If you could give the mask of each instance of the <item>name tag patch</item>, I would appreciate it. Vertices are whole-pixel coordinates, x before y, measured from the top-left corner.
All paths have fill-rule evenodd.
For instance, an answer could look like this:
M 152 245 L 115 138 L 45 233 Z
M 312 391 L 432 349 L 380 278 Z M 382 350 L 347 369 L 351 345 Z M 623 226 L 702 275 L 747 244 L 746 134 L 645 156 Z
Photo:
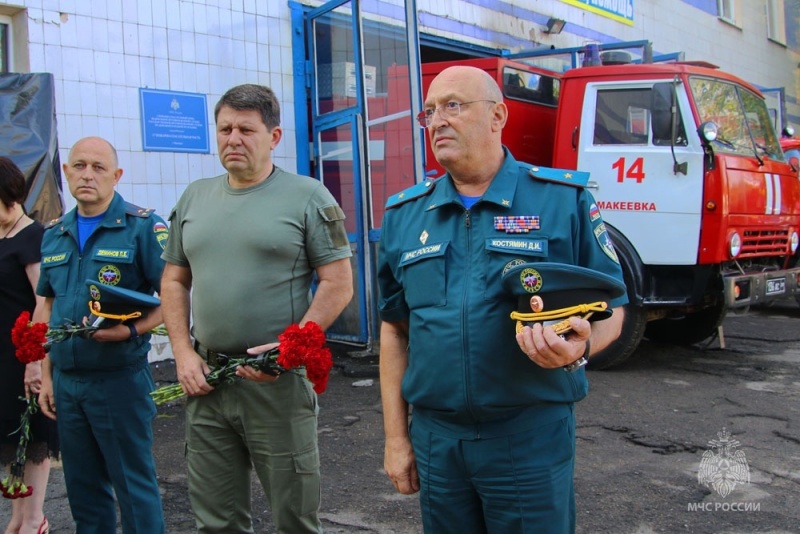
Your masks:
M 133 251 L 129 249 L 105 249 L 101 248 L 96 251 L 94 255 L 95 259 L 107 259 L 126 260 L 130 260 L 133 256 Z
M 423 246 L 412 250 L 403 252 L 400 261 L 400 265 L 406 265 L 425 258 L 443 256 L 449 243 L 445 242 Z
M 59 265 L 67 262 L 70 256 L 70 252 L 64 252 L 55 254 L 43 256 L 41 260 L 42 266 L 50 266 Z
M 498 237 L 499 238 L 487 238 L 485 248 L 492 251 L 510 253 L 515 253 L 532 256 L 546 256 L 548 251 L 548 241 L 545 239 L 530 239 Z

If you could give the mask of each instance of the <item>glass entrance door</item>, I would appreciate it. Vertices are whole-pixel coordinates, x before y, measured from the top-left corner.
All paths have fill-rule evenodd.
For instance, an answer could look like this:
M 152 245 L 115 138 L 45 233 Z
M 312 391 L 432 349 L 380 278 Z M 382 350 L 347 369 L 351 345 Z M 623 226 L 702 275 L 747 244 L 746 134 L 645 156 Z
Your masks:
M 367 242 L 364 209 L 363 177 L 365 173 L 363 137 L 364 119 L 364 80 L 362 66 L 359 0 L 341 0 L 327 3 L 308 13 L 305 25 L 311 75 L 310 93 L 311 135 L 313 146 L 312 172 L 332 193 L 346 214 L 346 228 L 353 252 L 354 299 L 328 332 L 329 338 L 366 344 L 372 336 L 370 332 L 366 268 L 370 251 Z
M 407 43 L 404 25 L 400 21 L 395 25 L 378 20 L 375 2 L 370 0 L 333 0 L 313 9 L 291 2 L 297 27 L 303 26 L 304 39 L 294 43 L 295 89 L 296 105 L 298 135 L 307 135 L 311 146 L 307 170 L 299 156 L 297 169 L 320 179 L 333 194 L 347 215 L 346 226 L 354 255 L 353 262 L 355 294 L 353 301 L 328 332 L 330 338 L 370 346 L 378 335 L 377 292 L 374 279 L 377 249 L 386 198 L 414 184 L 413 123 L 411 111 Z M 301 129 L 303 112 L 308 116 L 306 133 Z M 306 87 L 304 91 L 297 91 L 298 83 Z

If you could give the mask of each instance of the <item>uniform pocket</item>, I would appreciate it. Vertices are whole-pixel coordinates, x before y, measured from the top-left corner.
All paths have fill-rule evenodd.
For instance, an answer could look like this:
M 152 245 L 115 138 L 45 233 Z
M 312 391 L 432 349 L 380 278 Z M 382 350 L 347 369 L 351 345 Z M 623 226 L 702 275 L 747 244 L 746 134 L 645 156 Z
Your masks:
M 344 223 L 346 216 L 342 209 L 337 205 L 321 206 L 318 209 L 320 216 L 325 223 L 325 227 L 330 246 L 337 248 L 348 246 L 349 242 Z
M 319 470 L 320 466 L 319 453 L 317 448 L 308 451 L 294 454 L 292 458 L 296 476 L 295 480 L 292 503 L 292 507 L 298 515 L 303 516 L 310 514 L 318 510 L 320 504 L 321 490 Z
M 108 262 L 128 264 L 133 263 L 135 255 L 135 249 L 131 248 L 118 248 L 98 247 L 92 256 L 92 260 L 100 262 Z
M 504 236 L 487 238 L 485 244 L 486 261 L 484 262 L 485 268 L 485 285 L 484 296 L 485 300 L 494 300 L 510 298 L 510 296 L 503 288 L 500 282 L 504 273 L 509 269 L 517 265 L 539 261 L 546 261 L 548 253 L 548 238 L 541 236 L 534 238 L 527 238 Z
M 134 264 L 135 248 L 131 247 L 119 248 L 98 247 L 89 259 L 90 263 L 89 272 L 92 279 L 104 284 L 115 286 L 124 281 L 125 287 L 135 287 L 138 282 L 138 274 Z
M 64 296 L 67 292 L 70 280 L 70 260 L 72 251 L 50 254 L 44 254 L 41 259 L 40 268 L 45 278 L 49 284 L 55 296 Z
M 412 308 L 416 308 L 446 305 L 446 264 L 448 241 L 424 246 L 411 250 L 404 251 L 401 255 L 400 266 L 407 304 Z

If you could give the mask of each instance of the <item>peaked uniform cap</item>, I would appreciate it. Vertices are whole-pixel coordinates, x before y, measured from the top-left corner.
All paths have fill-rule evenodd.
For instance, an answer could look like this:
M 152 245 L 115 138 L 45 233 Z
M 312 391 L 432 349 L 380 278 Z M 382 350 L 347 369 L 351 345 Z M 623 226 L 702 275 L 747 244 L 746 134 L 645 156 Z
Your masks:
M 502 283 L 507 292 L 517 297 L 517 310 L 511 314 L 511 318 L 518 320 L 518 330 L 526 324 L 540 323 L 547 324 L 574 316 L 584 317 L 590 320 L 600 320 L 610 317 L 611 311 L 608 302 L 627 293 L 625 285 L 615 277 L 592 269 L 561 263 L 536 262 L 517 265 L 509 269 L 503 274 Z
M 89 291 L 89 307 L 91 311 L 90 323 L 99 317 L 105 320 L 97 322 L 101 328 L 106 328 L 130 319 L 134 319 L 143 315 L 143 311 L 159 306 L 161 301 L 155 296 L 111 285 L 103 284 L 95 280 L 86 280 L 85 283 Z

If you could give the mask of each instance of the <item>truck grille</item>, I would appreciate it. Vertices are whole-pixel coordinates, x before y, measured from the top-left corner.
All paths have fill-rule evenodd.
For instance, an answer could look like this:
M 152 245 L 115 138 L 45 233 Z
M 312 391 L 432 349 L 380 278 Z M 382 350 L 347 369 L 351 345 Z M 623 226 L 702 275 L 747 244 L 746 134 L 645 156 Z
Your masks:
M 751 257 L 783 255 L 787 253 L 789 238 L 789 233 L 787 229 L 777 229 L 750 230 L 745 231 L 743 236 L 742 251 L 738 257 L 739 259 Z

